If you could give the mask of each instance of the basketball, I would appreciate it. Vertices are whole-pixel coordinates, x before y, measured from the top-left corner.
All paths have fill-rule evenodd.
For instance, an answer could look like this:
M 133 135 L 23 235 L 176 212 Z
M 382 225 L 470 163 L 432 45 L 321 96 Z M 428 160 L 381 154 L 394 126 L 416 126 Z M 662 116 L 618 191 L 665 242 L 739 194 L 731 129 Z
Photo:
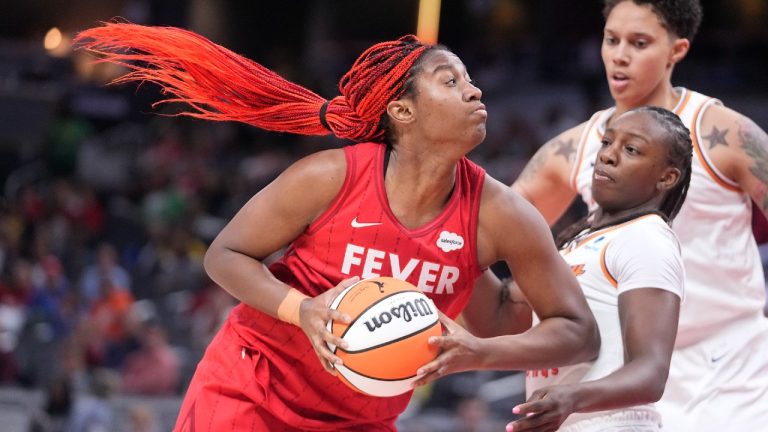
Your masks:
M 438 312 L 433 302 L 416 287 L 407 282 L 388 277 L 377 277 L 360 281 L 341 292 L 332 302 L 331 308 L 348 314 L 352 319 L 349 325 L 332 320 L 327 323 L 327 329 L 350 345 L 345 349 L 329 344 L 329 349 L 342 359 L 344 365 L 337 365 L 337 376 L 352 389 L 373 396 L 386 397 L 398 395 L 411 390 L 410 384 L 416 379 L 417 369 L 435 358 L 439 352 L 438 348 L 428 344 L 428 337 L 442 335 L 442 326 L 439 321 Z

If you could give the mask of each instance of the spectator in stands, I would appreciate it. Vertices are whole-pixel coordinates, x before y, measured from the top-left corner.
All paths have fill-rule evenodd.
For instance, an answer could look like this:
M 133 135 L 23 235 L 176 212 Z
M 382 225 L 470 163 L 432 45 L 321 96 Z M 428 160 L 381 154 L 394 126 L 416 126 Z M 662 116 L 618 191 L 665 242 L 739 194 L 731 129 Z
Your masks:
M 113 372 L 105 369 L 99 369 L 93 373 L 90 394 L 79 395 L 76 399 L 71 416 L 64 432 L 105 432 L 114 430 L 116 417 L 113 406 L 109 402 L 118 387 L 117 379 Z
M 84 270 L 81 285 L 81 292 L 83 299 L 88 305 L 92 304 L 101 293 L 102 284 L 105 278 L 111 282 L 112 286 L 118 290 L 130 291 L 131 287 L 131 278 L 127 270 L 120 265 L 118 261 L 117 251 L 114 246 L 108 243 L 101 243 L 98 247 L 97 251 L 96 262 L 88 267 Z
M 180 389 L 180 360 L 175 350 L 168 342 L 165 329 L 157 323 L 148 323 L 141 339 L 141 349 L 129 355 L 122 370 L 121 378 L 122 390 L 129 393 L 135 393 L 149 395 L 176 395 Z
M 26 321 L 26 305 L 32 292 L 31 271 L 31 264 L 25 260 L 19 260 L 13 263 L 11 276 L 0 279 L 0 383 L 14 383 L 20 378 L 20 369 L 15 353 L 19 337 Z

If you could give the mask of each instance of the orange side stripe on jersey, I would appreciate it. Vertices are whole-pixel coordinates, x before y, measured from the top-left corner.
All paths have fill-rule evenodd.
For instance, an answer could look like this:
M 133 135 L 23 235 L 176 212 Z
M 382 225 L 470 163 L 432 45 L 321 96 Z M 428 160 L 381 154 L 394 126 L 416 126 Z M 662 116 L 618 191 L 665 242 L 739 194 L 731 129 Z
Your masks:
M 722 179 L 708 162 L 704 156 L 698 141 L 698 137 L 697 124 L 699 116 L 703 107 L 707 105 L 708 100 L 699 106 L 695 113 L 691 124 L 693 128 L 691 135 L 693 147 L 697 157 L 711 178 L 718 184 L 728 190 L 736 192 L 742 192 L 739 188 L 733 186 Z
M 677 109 L 675 110 L 675 114 L 679 116 L 683 111 L 687 105 L 691 97 L 692 92 L 690 91 L 686 91 L 686 94 L 684 99 Z
M 608 281 L 612 284 L 614 288 L 618 288 L 618 284 L 614 277 L 610 273 L 607 268 L 605 260 L 605 255 L 607 248 L 610 243 L 610 241 L 603 246 L 600 256 L 601 269 L 604 275 Z
M 587 128 L 581 136 L 577 152 L 577 156 L 575 162 L 574 171 L 571 178 L 571 186 L 573 191 L 578 192 L 577 185 L 577 180 L 579 173 L 581 164 L 586 148 L 586 144 L 588 141 L 589 134 L 597 119 L 601 117 L 601 113 L 596 113 L 587 125 Z

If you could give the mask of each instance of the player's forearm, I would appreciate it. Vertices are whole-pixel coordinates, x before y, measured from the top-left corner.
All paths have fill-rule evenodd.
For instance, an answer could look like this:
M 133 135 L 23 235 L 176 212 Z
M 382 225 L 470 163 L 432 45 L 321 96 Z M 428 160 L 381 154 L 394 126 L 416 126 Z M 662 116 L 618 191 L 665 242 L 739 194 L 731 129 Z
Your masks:
M 204 260 L 204 267 L 211 279 L 238 300 L 270 315 L 276 317 L 279 306 L 291 288 L 275 278 L 266 266 L 260 261 L 254 258 L 220 245 L 214 242 L 206 253 Z
M 523 370 L 562 366 L 591 360 L 596 357 L 600 346 L 599 334 L 594 326 L 587 320 L 583 321 L 577 318 L 553 317 L 544 320 L 523 334 L 490 338 L 482 340 L 484 356 L 482 361 L 484 369 Z
M 576 403 L 576 412 L 587 412 L 621 408 L 657 402 L 662 397 L 668 374 L 668 368 L 649 361 L 635 361 L 629 363 L 611 374 L 601 379 L 583 383 L 577 385 L 577 395 L 574 399 Z

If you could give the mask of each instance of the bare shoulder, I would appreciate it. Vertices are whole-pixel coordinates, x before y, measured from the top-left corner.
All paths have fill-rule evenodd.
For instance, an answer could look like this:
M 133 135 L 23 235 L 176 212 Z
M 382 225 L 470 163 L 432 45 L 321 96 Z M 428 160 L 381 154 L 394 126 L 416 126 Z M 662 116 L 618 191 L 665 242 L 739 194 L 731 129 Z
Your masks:
M 579 140 L 588 122 L 585 122 L 559 134 L 545 143 L 540 148 L 527 164 L 515 183 L 515 187 L 525 185 L 532 182 L 539 182 L 542 177 L 553 179 L 558 179 L 566 181 L 577 157 Z
M 763 210 L 768 209 L 768 159 L 768 135 L 752 120 L 746 116 L 732 109 L 716 104 L 706 111 L 702 119 L 699 135 L 700 143 L 711 158 L 716 167 L 728 177 L 733 180 L 759 204 Z
M 739 181 L 740 171 L 756 162 L 762 164 L 766 163 L 766 134 L 754 121 L 737 111 L 721 105 L 712 105 L 703 115 L 699 132 L 700 144 L 712 159 L 718 169 L 733 180 Z
M 341 189 L 345 178 L 346 164 L 343 150 L 331 150 L 319 152 L 303 158 L 293 164 L 279 175 L 276 179 L 253 196 L 237 213 L 217 237 L 216 242 L 229 249 L 239 251 L 253 257 L 264 258 L 283 247 L 295 239 L 320 215 L 325 211 Z
M 329 192 L 333 193 L 338 192 L 346 176 L 346 157 L 343 149 L 333 149 L 322 151 L 308 155 L 295 162 L 281 174 L 278 180 L 284 183 L 303 185 L 303 189 L 312 191 L 313 194 L 321 194 L 324 192 Z
M 344 149 L 331 149 L 317 152 L 304 157 L 300 159 L 290 166 L 284 173 L 285 175 L 301 177 L 306 180 L 314 180 L 333 181 L 340 177 L 342 182 L 346 174 L 346 159 Z
M 581 136 L 587 126 L 585 122 L 558 135 L 543 145 L 530 160 L 512 186 L 512 189 L 534 205 L 544 216 L 549 223 L 554 223 L 560 218 L 574 198 L 576 194 L 570 184 L 570 175 L 578 157 L 578 147 Z
M 346 177 L 346 170 L 347 166 L 345 154 L 343 149 L 332 149 L 318 152 L 307 156 L 294 163 L 283 172 L 277 179 L 259 193 L 272 197 L 272 202 L 276 205 L 290 206 L 292 212 L 307 215 L 311 221 L 326 209 L 340 191 Z
M 486 175 L 480 207 L 478 226 L 478 255 L 481 265 L 489 265 L 498 260 L 509 256 L 511 248 L 522 251 L 528 243 L 551 242 L 551 232 L 543 217 L 535 207 L 518 193 L 492 177 Z

